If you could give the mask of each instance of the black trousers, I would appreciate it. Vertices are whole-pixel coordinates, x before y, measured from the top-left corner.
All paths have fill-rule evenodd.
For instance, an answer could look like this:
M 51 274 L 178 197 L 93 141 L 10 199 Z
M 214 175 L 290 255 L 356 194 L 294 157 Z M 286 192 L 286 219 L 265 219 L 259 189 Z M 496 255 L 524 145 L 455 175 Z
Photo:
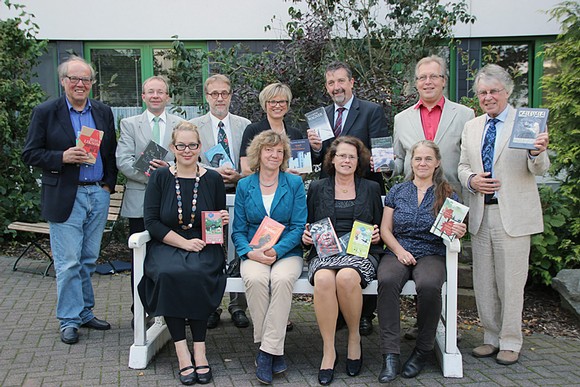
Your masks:
M 378 313 L 380 333 L 380 342 L 382 354 L 395 353 L 400 355 L 400 293 L 406 282 L 410 279 L 415 281 L 417 293 L 417 319 L 419 332 L 416 343 L 416 348 L 425 351 L 433 350 L 437 327 L 441 312 L 442 306 L 441 289 L 446 277 L 445 256 L 427 256 L 419 258 L 415 266 L 411 265 L 407 266 L 399 262 L 394 255 L 385 255 L 380 261 L 377 274 L 378 280 Z
M 186 324 L 190 325 L 190 328 L 194 342 L 205 342 L 206 337 L 207 325 L 207 319 L 203 320 L 188 320 L 187 324 L 185 318 L 180 318 L 165 316 L 164 318 L 169 331 L 173 341 L 176 342 L 186 339 Z

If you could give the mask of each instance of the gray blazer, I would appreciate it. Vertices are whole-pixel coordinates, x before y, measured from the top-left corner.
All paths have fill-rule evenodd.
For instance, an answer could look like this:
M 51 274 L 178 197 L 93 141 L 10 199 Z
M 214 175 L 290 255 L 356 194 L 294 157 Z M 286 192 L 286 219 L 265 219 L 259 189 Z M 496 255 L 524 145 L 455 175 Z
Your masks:
M 143 151 L 151 139 L 151 133 L 152 129 L 147 116 L 147 110 L 140 115 L 130 117 L 122 119 L 120 123 L 120 136 L 116 152 L 116 161 L 118 169 L 124 174 L 127 179 L 125 192 L 121 210 L 121 215 L 129 218 L 143 218 L 143 207 L 145 191 L 149 177 L 132 167 L 136 159 Z M 169 150 L 173 128 L 184 119 L 173 114 L 167 114 L 167 120 L 165 134 L 161 145 L 165 148 Z M 164 160 L 169 162 L 174 160 L 174 155 L 170 150 Z
M 445 176 L 459 196 L 462 197 L 462 190 L 457 175 L 457 167 L 459 163 L 461 144 L 461 136 L 466 122 L 474 118 L 474 113 L 472 109 L 451 101 L 446 98 L 439 125 L 434 141 L 440 149 L 442 158 L 442 165 Z M 411 158 L 410 148 L 417 142 L 425 139 L 420 113 L 420 110 L 413 105 L 395 116 L 393 146 L 396 157 L 395 164 L 395 175 L 403 174 L 408 175 L 412 172 L 410 162 Z
M 209 161 L 205 155 L 205 152 L 215 145 L 215 141 L 213 132 L 212 123 L 210 115 L 212 113 L 208 113 L 202 116 L 198 117 L 188 121 L 197 126 L 200 134 L 200 138 L 202 146 L 202 150 L 200 155 L 202 164 L 205 166 L 209 165 Z M 251 122 L 247 119 L 230 113 L 229 117 L 232 135 L 233 138 L 229 139 L 231 144 L 231 148 L 235 149 L 235 160 L 231 160 L 235 163 L 237 169 L 240 173 L 239 152 L 241 145 L 243 133 L 246 128 Z

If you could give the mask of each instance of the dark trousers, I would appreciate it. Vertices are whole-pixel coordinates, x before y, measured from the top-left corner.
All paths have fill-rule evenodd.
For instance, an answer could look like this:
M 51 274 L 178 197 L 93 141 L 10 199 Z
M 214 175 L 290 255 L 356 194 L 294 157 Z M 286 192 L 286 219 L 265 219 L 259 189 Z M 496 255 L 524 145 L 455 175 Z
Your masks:
M 176 342 L 186 339 L 186 324 L 190 326 L 190 328 L 194 342 L 204 342 L 206 338 L 207 324 L 207 319 L 203 320 L 188 320 L 186 323 L 186 319 L 166 316 L 164 318 L 169 331 L 173 341 Z
M 427 256 L 419 258 L 415 266 L 406 266 L 399 262 L 394 255 L 385 255 L 380 261 L 377 275 L 378 279 L 378 313 L 380 332 L 380 342 L 382 354 L 395 353 L 400 355 L 400 292 L 407 281 L 411 279 L 415 281 L 417 296 L 417 319 L 419 333 L 416 342 L 416 348 L 423 351 L 429 351 L 433 349 L 437 327 L 441 312 L 442 306 L 441 289 L 446 277 L 445 256 Z
M 145 231 L 144 218 L 128 218 L 129 222 L 129 236 L 135 233 L 139 233 L 140 232 Z M 131 287 L 133 297 L 134 295 L 134 272 L 133 268 L 134 264 L 133 259 L 133 253 L 130 249 L 131 255 Z M 134 307 L 132 303 L 131 310 L 133 313 Z

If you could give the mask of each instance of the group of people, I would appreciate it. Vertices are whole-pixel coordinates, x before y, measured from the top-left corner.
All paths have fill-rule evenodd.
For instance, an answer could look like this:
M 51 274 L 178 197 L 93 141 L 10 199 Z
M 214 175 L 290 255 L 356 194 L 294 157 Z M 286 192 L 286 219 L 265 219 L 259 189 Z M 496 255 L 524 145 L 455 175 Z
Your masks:
M 79 341 L 79 328 L 110 329 L 110 324 L 93 316 L 94 299 L 90 277 L 94 270 L 107 213 L 109 193 L 114 190 L 118 168 L 127 178 L 122 215 L 128 218 L 131 233 L 148 230 L 152 239 L 147 248 L 143 277 L 137 287 L 147 314 L 164 317 L 175 346 L 181 384 L 209 383 L 213 376 L 206 355 L 206 329 L 217 326 L 226 280 L 226 260 L 223 246 L 205 243 L 202 238 L 202 211 L 219 211 L 223 224 L 232 228 L 233 247 L 239 257 L 245 294 L 230 294 L 229 312 L 236 327 L 247 327 L 246 304 L 251 316 L 257 349 L 256 376 L 261 383 L 272 384 L 273 376 L 288 370 L 283 353 L 294 284 L 303 271 L 305 248 L 309 280 L 314 287 L 314 308 L 323 344 L 318 380 L 322 386 L 332 383 L 338 356 L 334 340 L 340 323 L 347 326 L 346 374 L 353 377 L 361 373 L 363 358 L 361 335 L 371 333 L 374 310 L 378 310 L 380 346 L 383 358 L 378 382 L 389 383 L 400 374 L 408 379 L 420 374 L 432 351 L 441 308 L 441 288 L 445 280 L 445 245 L 429 230 L 446 198 L 464 201 L 470 207 L 469 228 L 473 241 L 474 287 L 484 334 L 484 344 L 472 350 L 475 357 L 495 356 L 499 364 L 517 363 L 522 343 L 520 324 L 531 234 L 542 231 L 541 209 L 534 176 L 544 173 L 550 164 L 547 155 L 548 133 L 538 134 L 533 151 L 507 148 L 516 110 L 507 103 L 514 85 L 506 71 L 497 65 L 485 65 L 475 77 L 474 90 L 485 114 L 475 119 L 473 111 L 442 96 L 447 79 L 444 59 L 432 55 L 416 63 L 415 78 L 420 100 L 395 117 L 394 135 L 395 173 L 407 176 L 406 181 L 391 188 L 382 203 L 382 175 L 371 172 L 370 139 L 388 135 L 386 117 L 380 105 L 353 96 L 354 79 L 347 64 L 332 62 L 325 71 L 326 89 L 334 103 L 325 109 L 336 136 L 323 142 L 314 130 L 306 130 L 314 161 L 323 163 L 320 179 L 311 183 L 306 196 L 302 177 L 287 168 L 291 140 L 303 135 L 284 120 L 293 96 L 288 86 L 278 82 L 265 87 L 258 97 L 267 117 L 256 124 L 229 112 L 232 93 L 229 78 L 219 74 L 208 77 L 203 88 L 211 111 L 189 122 L 164 112 L 169 99 L 167 82 L 159 76 L 146 79 L 141 95 L 147 109 L 142 115 L 122 119 L 118 147 L 111 108 L 87 97 L 96 77 L 93 68 L 81 58 L 73 56 L 59 66 L 59 77 L 66 95 L 35 107 L 22 157 L 30 165 L 42 168 L 42 214 L 48 221 L 57 278 L 57 313 L 63 343 L 73 344 Z M 318 257 L 309 225 L 328 217 L 339 237 L 351 231 L 355 219 L 373 225 L 369 257 L 346 254 Z M 409 278 L 416 282 L 418 337 L 410 357 L 400 365 L 399 293 Z M 96 164 L 87 164 L 87 153 L 74 142 L 83 125 L 104 131 Z M 276 243 L 265 249 L 250 244 L 265 216 L 286 226 Z M 165 159 L 151 161 L 148 173 L 136 171 L 132 164 L 151 140 L 171 151 Z M 212 167 L 204 152 L 220 143 L 235 165 Z M 225 193 L 236 193 L 234 219 L 230 219 L 225 206 Z M 378 297 L 363 297 L 362 291 L 374 278 L 378 279 Z M 452 232 L 460 239 L 467 231 L 466 224 L 453 224 Z M 185 328 L 189 325 L 193 339 L 192 349 L 187 345 Z

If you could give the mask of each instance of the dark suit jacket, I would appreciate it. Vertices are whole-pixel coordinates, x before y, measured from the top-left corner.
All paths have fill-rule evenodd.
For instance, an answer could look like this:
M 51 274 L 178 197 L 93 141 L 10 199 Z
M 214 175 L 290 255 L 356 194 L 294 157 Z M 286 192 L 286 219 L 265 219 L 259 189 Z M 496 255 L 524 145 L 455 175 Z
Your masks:
M 42 180 L 41 201 L 43 218 L 51 222 L 63 222 L 67 220 L 72 210 L 76 195 L 79 179 L 79 166 L 72 164 L 63 164 L 62 159 L 64 151 L 76 145 L 76 136 L 70 118 L 65 96 L 58 99 L 48 101 L 35 107 L 33 111 L 26 141 L 23 151 L 22 158 L 25 163 L 32 166 L 42 168 Z M 105 132 L 100 149 L 103 165 L 104 174 L 102 182 L 107 185 L 114 191 L 117 177 L 117 170 L 115 157 L 116 145 L 116 135 L 113 115 L 111 109 L 99 101 L 91 100 L 93 118 L 97 129 Z
M 335 209 L 335 181 L 333 176 L 328 178 L 312 181 L 309 187 L 307 198 L 308 219 L 307 223 L 311 224 L 324 218 L 329 217 L 334 226 L 336 224 Z M 383 209 L 381 198 L 380 188 L 376 182 L 355 177 L 355 188 L 356 194 L 354 210 L 354 220 L 359 220 L 366 223 L 380 225 L 382 217 Z M 382 246 L 382 242 L 371 245 L 370 252 L 373 256 L 368 255 L 376 268 L 378 265 L 379 256 L 384 253 Z M 316 249 L 312 248 L 308 255 L 309 260 L 316 256 Z
M 340 136 L 352 136 L 360 139 L 369 150 L 371 145 L 371 138 L 384 137 L 389 135 L 387 120 L 383 108 L 379 105 L 372 102 L 359 99 L 355 95 L 354 97 Z M 323 142 L 321 151 L 313 156 L 313 163 L 319 163 L 323 162 L 326 152 L 334 139 L 334 137 Z M 382 181 L 382 177 L 380 173 L 373 173 L 369 172 L 365 177 L 377 181 L 381 187 L 381 192 L 384 192 L 384 185 Z M 332 127 L 334 128 L 334 104 L 325 108 Z M 320 178 L 328 176 L 322 169 Z

